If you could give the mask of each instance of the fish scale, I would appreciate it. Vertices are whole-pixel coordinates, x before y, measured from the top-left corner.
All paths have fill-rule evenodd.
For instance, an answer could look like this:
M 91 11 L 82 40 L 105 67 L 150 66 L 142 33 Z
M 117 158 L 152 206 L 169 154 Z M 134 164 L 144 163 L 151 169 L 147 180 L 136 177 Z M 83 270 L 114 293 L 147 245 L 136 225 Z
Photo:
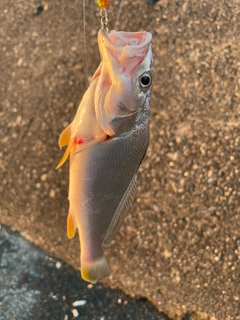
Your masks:
M 112 217 L 112 213 L 116 210 L 117 205 L 121 199 L 134 174 L 137 170 L 143 155 L 147 147 L 147 139 L 145 139 L 140 136 L 140 144 L 129 135 L 126 139 L 115 139 L 109 140 L 108 144 L 101 142 L 90 149 L 83 150 L 82 152 L 75 156 L 75 164 L 81 171 L 81 165 L 78 165 L 80 162 L 83 166 L 83 159 L 93 159 L 87 163 L 85 169 L 87 173 L 87 180 L 84 180 L 84 189 L 79 188 L 79 183 L 77 179 L 78 188 L 74 187 L 70 192 L 72 196 L 79 201 L 79 194 L 85 193 L 84 199 L 85 198 L 89 197 L 89 190 L 91 190 L 90 197 L 93 197 L 91 204 L 92 213 L 88 210 L 85 217 L 95 216 L 100 204 L 103 199 L 104 201 L 103 205 L 105 212 L 105 217 L 104 224 L 102 228 L 98 224 L 98 230 L 101 230 L 101 237 L 105 234 L 106 228 Z M 79 176 L 79 172 L 74 170 L 72 179 Z M 109 218 L 106 222 L 106 217 L 109 211 Z M 135 143 L 130 143 L 129 140 L 133 140 Z M 117 169 L 121 166 L 121 172 Z M 90 231 L 91 226 L 87 227 Z M 139 147 L 135 148 L 134 149 L 134 145 Z M 79 156 L 79 160 L 76 159 Z

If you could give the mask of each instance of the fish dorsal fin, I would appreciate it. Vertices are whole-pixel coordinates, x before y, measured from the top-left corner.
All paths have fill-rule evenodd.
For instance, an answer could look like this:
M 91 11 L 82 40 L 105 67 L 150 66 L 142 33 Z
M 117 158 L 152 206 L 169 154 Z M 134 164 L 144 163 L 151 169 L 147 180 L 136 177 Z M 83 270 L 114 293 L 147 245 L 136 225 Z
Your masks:
M 107 246 L 110 242 L 110 241 L 115 235 L 119 229 L 125 217 L 131 206 L 134 199 L 135 199 L 137 188 L 137 174 L 135 174 L 132 179 L 128 187 L 119 204 L 115 213 L 107 230 L 104 236 L 103 241 L 103 245 Z
M 63 131 L 60 136 L 58 142 L 60 148 L 69 144 L 71 136 L 71 124 L 69 124 Z

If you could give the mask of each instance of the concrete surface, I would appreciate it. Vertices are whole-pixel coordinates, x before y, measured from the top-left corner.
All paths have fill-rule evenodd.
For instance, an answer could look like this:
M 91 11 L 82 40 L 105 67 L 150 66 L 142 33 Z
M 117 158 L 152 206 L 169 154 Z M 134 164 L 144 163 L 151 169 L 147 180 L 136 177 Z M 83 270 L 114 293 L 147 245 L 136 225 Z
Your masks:
M 112 271 L 111 277 L 102 281 L 111 288 L 117 288 L 134 297 L 144 297 L 172 319 L 240 319 L 239 282 L 240 228 L 239 210 L 240 200 L 239 176 L 240 142 L 239 128 L 240 102 L 240 34 L 239 30 L 240 14 L 239 0 L 175 1 L 161 0 L 152 7 L 147 7 L 143 1 L 125 1 L 119 23 L 119 29 L 133 31 L 143 29 L 152 32 L 155 63 L 153 93 L 151 108 L 151 137 L 148 151 L 139 173 L 138 197 L 130 213 L 107 252 Z M 0 127 L 1 211 L 0 222 L 20 231 L 31 241 L 78 269 L 79 265 L 79 247 L 77 238 L 69 241 L 66 235 L 68 176 L 68 165 L 56 171 L 55 167 L 62 155 L 57 145 L 58 136 L 62 130 L 72 119 L 91 76 L 99 63 L 96 34 L 99 28 L 98 9 L 93 1 L 86 4 L 86 55 L 84 51 L 82 12 L 82 1 L 73 1 L 0 0 Z M 118 1 L 111 1 L 109 10 L 110 28 L 114 25 L 119 5 Z

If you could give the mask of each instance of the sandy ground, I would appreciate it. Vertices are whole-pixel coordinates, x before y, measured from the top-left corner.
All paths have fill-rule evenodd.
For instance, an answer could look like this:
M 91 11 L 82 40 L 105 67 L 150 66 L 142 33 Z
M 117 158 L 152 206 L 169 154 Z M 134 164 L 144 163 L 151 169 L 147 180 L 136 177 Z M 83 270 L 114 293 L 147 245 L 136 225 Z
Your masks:
M 152 32 L 155 63 L 150 122 L 151 137 L 149 148 L 138 176 L 138 194 L 137 199 L 114 241 L 106 252 L 112 269 L 111 276 L 103 281 L 109 288 L 117 288 L 134 297 L 144 297 L 172 319 L 206 319 L 235 320 L 240 319 L 239 283 L 240 227 L 239 149 L 240 79 L 240 8 L 238 0 L 186 1 L 175 1 L 161 0 L 154 6 L 148 6 L 142 1 L 125 2 L 117 29 L 130 31 L 145 30 Z M 82 2 L 78 0 L 66 1 L 0 0 L 0 157 L 1 185 L 0 222 L 18 230 L 36 245 L 63 260 L 75 268 L 79 269 L 79 248 L 78 239 L 68 240 L 66 234 L 66 220 L 68 208 L 68 165 L 56 171 L 55 167 L 62 155 L 57 145 L 58 136 L 66 125 L 72 120 L 90 78 L 99 63 L 96 34 L 99 27 L 98 10 L 93 0 L 86 5 L 86 55 L 84 49 L 82 13 Z M 117 1 L 111 3 L 109 10 L 110 28 L 114 27 L 119 5 Z

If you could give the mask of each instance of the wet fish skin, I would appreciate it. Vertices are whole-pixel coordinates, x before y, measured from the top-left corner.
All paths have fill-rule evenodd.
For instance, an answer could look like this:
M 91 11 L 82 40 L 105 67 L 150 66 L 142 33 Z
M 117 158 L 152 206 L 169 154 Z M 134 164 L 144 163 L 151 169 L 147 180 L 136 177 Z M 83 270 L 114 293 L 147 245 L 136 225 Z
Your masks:
M 151 92 L 151 83 L 145 87 L 140 83 L 143 74 L 151 80 L 152 74 L 152 64 L 151 35 L 147 33 L 141 35 L 146 40 L 146 44 L 140 48 L 135 45 L 140 57 L 138 62 L 134 52 L 123 57 L 122 52 L 129 45 L 128 38 L 141 37 L 135 33 L 128 33 L 125 40 L 126 33 L 115 32 L 114 36 L 106 35 L 102 29 L 99 33 L 99 44 L 102 61 L 91 82 L 89 88 L 83 98 L 86 104 L 81 103 L 76 116 L 69 128 L 64 131 L 59 140 L 60 146 L 68 144 L 69 149 L 63 161 L 70 152 L 70 172 L 68 230 L 69 238 L 73 237 L 77 227 L 79 234 L 81 253 L 81 272 L 83 279 L 93 283 L 110 274 L 110 269 L 102 248 L 103 242 L 109 242 L 112 233 L 117 231 L 124 216 L 132 201 L 136 187 L 136 176 L 138 168 L 145 154 L 148 145 L 149 133 L 149 126 L 148 121 Z M 111 43 L 120 37 L 119 41 L 125 45 L 118 46 Z M 131 75 L 125 75 L 124 71 L 132 61 L 133 62 L 128 71 Z M 114 50 L 118 51 L 113 60 L 107 58 L 114 55 Z M 80 131 L 85 124 L 86 130 Z M 87 111 L 91 113 L 87 117 Z M 80 140 L 85 142 L 78 144 Z M 82 111 L 85 107 L 86 113 Z

